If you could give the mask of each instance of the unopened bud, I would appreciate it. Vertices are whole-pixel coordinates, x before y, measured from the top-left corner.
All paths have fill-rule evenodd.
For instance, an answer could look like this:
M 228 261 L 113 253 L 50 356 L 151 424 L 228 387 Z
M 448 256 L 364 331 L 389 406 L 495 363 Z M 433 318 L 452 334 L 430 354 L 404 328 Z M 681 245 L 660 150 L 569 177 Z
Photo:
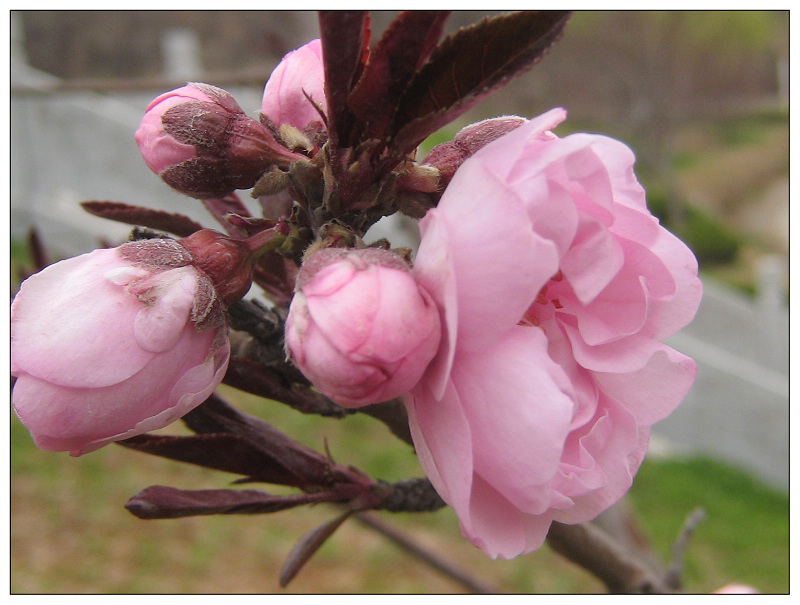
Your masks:
M 321 391 L 335 402 L 348 407 L 359 407 L 391 399 L 407 393 L 419 380 L 436 353 L 441 338 L 439 312 L 431 296 L 416 282 L 406 262 L 399 256 L 386 250 L 371 248 L 361 249 L 325 248 L 309 256 L 301 268 L 286 324 L 286 344 L 290 356 L 308 379 Z
M 223 90 L 206 84 L 194 83 L 161 95 L 149 105 L 135 137 L 147 165 L 169 185 L 180 192 L 198 198 L 222 197 L 237 189 L 251 188 L 263 172 L 273 165 L 288 167 L 292 162 L 305 157 L 281 146 L 264 126 L 245 114 L 230 94 Z
M 321 41 L 316 39 L 297 49 L 286 54 L 271 75 L 265 86 L 261 109 L 262 119 L 283 132 L 284 125 L 289 125 L 318 144 L 321 136 L 326 130 L 319 110 L 325 113 L 327 109 L 324 87 L 324 73 Z

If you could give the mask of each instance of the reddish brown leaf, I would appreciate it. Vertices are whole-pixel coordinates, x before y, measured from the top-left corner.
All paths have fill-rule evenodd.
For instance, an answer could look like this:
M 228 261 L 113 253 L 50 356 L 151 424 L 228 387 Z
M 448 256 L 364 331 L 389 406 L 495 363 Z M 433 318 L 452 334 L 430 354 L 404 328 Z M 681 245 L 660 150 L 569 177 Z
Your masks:
M 370 39 L 369 16 L 368 11 L 320 11 L 319 18 L 325 79 L 325 91 L 328 113 L 328 129 L 332 147 L 346 147 L 349 139 L 352 125 L 352 116 L 347 106 L 347 100 L 367 60 Z
M 363 73 L 348 99 L 348 105 L 357 121 L 358 142 L 372 138 L 382 138 L 396 110 L 397 100 L 415 73 L 427 59 L 439 40 L 450 12 L 446 11 L 407 11 L 402 13 L 392 23 L 371 52 Z
M 223 197 L 217 198 L 202 199 L 201 201 L 218 222 L 223 226 L 228 234 L 236 237 L 241 235 L 241 232 L 225 218 L 228 215 L 237 215 L 243 217 L 251 217 L 251 214 L 235 191 Z
M 253 267 L 253 276 L 256 283 L 263 288 L 272 301 L 279 307 L 287 307 L 292 297 L 298 268 L 294 261 L 284 257 L 275 251 L 268 251 L 261 255 Z
M 261 449 L 254 446 L 242 437 L 227 433 L 216 433 L 186 436 L 152 435 L 146 434 L 130 438 L 118 443 L 128 448 L 170 459 L 245 476 L 250 480 L 279 485 L 298 486 L 304 485 L 305 481 L 291 472 L 278 460 Z
M 337 517 L 316 528 L 301 538 L 295 545 L 288 556 L 281 570 L 279 580 L 281 587 L 286 587 L 310 558 L 315 554 L 322 545 L 354 511 L 346 511 Z
M 228 433 L 242 437 L 251 446 L 258 449 L 261 453 L 280 463 L 290 475 L 297 477 L 303 484 L 319 486 L 332 484 L 337 481 L 352 482 L 353 475 L 333 464 L 324 456 L 290 438 L 262 419 L 238 411 L 214 393 L 207 401 L 182 418 L 189 428 L 197 433 Z
M 325 492 L 287 496 L 278 496 L 255 490 L 212 489 L 208 490 L 183 490 L 171 487 L 156 485 L 145 489 L 129 499 L 125 506 L 132 514 L 141 519 L 169 519 L 201 515 L 226 514 L 266 514 L 289 509 L 297 506 L 329 500 L 332 495 Z
M 476 104 L 482 97 L 499 88 L 534 65 L 559 38 L 569 17 L 568 11 L 525 11 L 485 19 L 446 38 L 434 51 L 430 59 L 416 75 L 401 97 L 390 132 L 396 141 L 392 156 L 401 157 L 412 150 L 429 135 L 453 120 Z
M 88 201 L 81 204 L 84 210 L 93 215 L 129 224 L 142 226 L 157 230 L 164 231 L 183 237 L 203 228 L 203 226 L 184 215 L 166 212 L 119 202 L 105 201 Z

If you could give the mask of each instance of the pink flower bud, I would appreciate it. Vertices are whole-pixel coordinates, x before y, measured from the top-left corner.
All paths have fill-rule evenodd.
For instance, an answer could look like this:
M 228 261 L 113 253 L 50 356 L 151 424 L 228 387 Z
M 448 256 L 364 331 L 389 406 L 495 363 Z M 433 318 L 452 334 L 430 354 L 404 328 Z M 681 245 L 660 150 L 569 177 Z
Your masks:
M 16 379 L 12 396 L 14 409 L 41 449 L 81 455 L 108 444 L 166 426 L 204 401 L 222 380 L 231 353 L 223 309 L 243 288 L 245 250 L 229 244 L 226 237 L 204 229 L 181 242 L 163 239 L 132 242 L 113 249 L 102 249 L 56 263 L 25 280 L 11 307 L 11 370 Z
M 321 116 L 314 104 L 320 105 L 324 113 L 327 109 L 324 88 L 324 76 L 321 42 L 318 38 L 287 54 L 273 72 L 266 84 L 263 97 L 261 114 L 277 128 L 286 123 L 307 134 L 312 134 L 323 127 Z
M 273 164 L 285 167 L 303 157 L 281 146 L 264 126 L 245 114 L 230 94 L 223 90 L 206 84 L 194 83 L 161 95 L 149 105 L 135 137 L 146 164 L 169 185 L 180 192 L 198 198 L 223 197 L 235 189 L 246 189 L 252 187 L 260 176 Z
M 430 295 L 416 283 L 406 263 L 398 256 L 388 251 L 376 249 L 338 249 L 326 248 L 316 252 L 305 262 L 298 277 L 296 290 L 286 323 L 286 344 L 292 358 L 307 378 L 333 401 L 348 407 L 358 407 L 391 399 L 407 392 L 416 384 L 436 352 L 440 339 L 440 321 L 437 309 Z

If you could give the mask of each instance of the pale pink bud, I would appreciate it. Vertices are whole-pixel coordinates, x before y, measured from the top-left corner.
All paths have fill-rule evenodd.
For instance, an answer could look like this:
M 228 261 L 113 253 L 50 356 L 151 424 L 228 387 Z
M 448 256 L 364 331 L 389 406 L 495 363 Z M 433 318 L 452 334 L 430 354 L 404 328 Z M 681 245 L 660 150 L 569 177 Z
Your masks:
M 427 291 L 416 283 L 406 263 L 396 254 L 380 249 L 328 249 L 315 252 L 304 264 L 298 277 L 296 290 L 286 323 L 286 344 L 292 358 L 307 378 L 326 395 L 343 406 L 358 407 L 391 399 L 408 392 L 418 381 L 436 353 L 440 338 L 440 321 L 437 308 Z
M 108 444 L 166 426 L 204 401 L 221 381 L 229 361 L 230 349 L 224 312 L 226 306 L 245 293 L 250 283 L 247 245 L 205 229 L 181 241 L 157 239 L 132 242 L 113 249 L 102 249 L 53 264 L 24 281 L 11 307 L 11 372 L 16 378 L 12 397 L 15 411 L 42 449 L 81 455 Z
M 150 103 L 135 135 L 136 140 L 146 164 L 169 185 L 180 192 L 198 198 L 222 197 L 237 189 L 251 188 L 261 175 L 272 165 L 285 166 L 304 157 L 281 146 L 264 126 L 245 114 L 230 94 L 223 90 L 206 84 L 195 83 L 163 94 Z
M 312 134 L 322 128 L 322 120 L 317 105 L 325 112 L 327 107 L 324 91 L 324 75 L 321 40 L 316 39 L 297 49 L 288 53 L 272 73 L 265 87 L 261 111 L 262 115 L 277 128 L 285 123 L 307 134 Z

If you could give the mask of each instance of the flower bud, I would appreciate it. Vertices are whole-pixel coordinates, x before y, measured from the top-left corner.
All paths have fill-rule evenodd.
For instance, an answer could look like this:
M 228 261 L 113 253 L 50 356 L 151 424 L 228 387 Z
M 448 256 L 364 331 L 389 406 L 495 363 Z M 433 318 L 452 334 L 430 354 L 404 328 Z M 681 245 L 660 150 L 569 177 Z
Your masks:
M 527 122 L 525 119 L 517 116 L 505 116 L 485 120 L 466 126 L 457 133 L 453 140 L 435 146 L 424 159 L 423 165 L 430 165 L 435 167 L 439 170 L 440 176 L 439 186 L 443 189 L 449 183 L 459 166 L 467 159 L 484 146 Z
M 250 188 L 271 165 L 286 167 L 292 162 L 305 157 L 281 146 L 264 126 L 245 114 L 230 94 L 223 90 L 206 84 L 194 83 L 161 95 L 151 102 L 135 135 L 136 140 L 146 164 L 169 185 L 180 192 L 201 199 L 225 196 L 234 190 Z
M 327 108 L 324 90 L 324 75 L 321 40 L 317 39 L 287 54 L 273 72 L 266 84 L 263 96 L 261 112 L 264 119 L 272 124 L 277 130 L 283 125 L 289 125 L 316 140 L 315 134 L 325 129 L 317 106 L 325 113 Z
M 107 444 L 166 426 L 204 401 L 222 380 L 231 354 L 223 307 L 246 290 L 245 251 L 224 236 L 203 230 L 182 241 L 155 239 L 132 242 L 113 249 L 102 249 L 56 263 L 25 280 L 13 302 L 11 312 L 11 370 L 16 379 L 12 396 L 14 409 L 41 449 L 84 454 Z
M 437 307 L 426 290 L 418 285 L 404 260 L 394 253 L 375 248 L 359 249 L 325 248 L 312 254 L 301 268 L 286 324 L 286 344 L 290 356 L 309 380 L 328 397 L 345 407 L 358 407 L 391 399 L 407 392 L 417 383 L 436 353 L 440 339 L 440 321 Z

